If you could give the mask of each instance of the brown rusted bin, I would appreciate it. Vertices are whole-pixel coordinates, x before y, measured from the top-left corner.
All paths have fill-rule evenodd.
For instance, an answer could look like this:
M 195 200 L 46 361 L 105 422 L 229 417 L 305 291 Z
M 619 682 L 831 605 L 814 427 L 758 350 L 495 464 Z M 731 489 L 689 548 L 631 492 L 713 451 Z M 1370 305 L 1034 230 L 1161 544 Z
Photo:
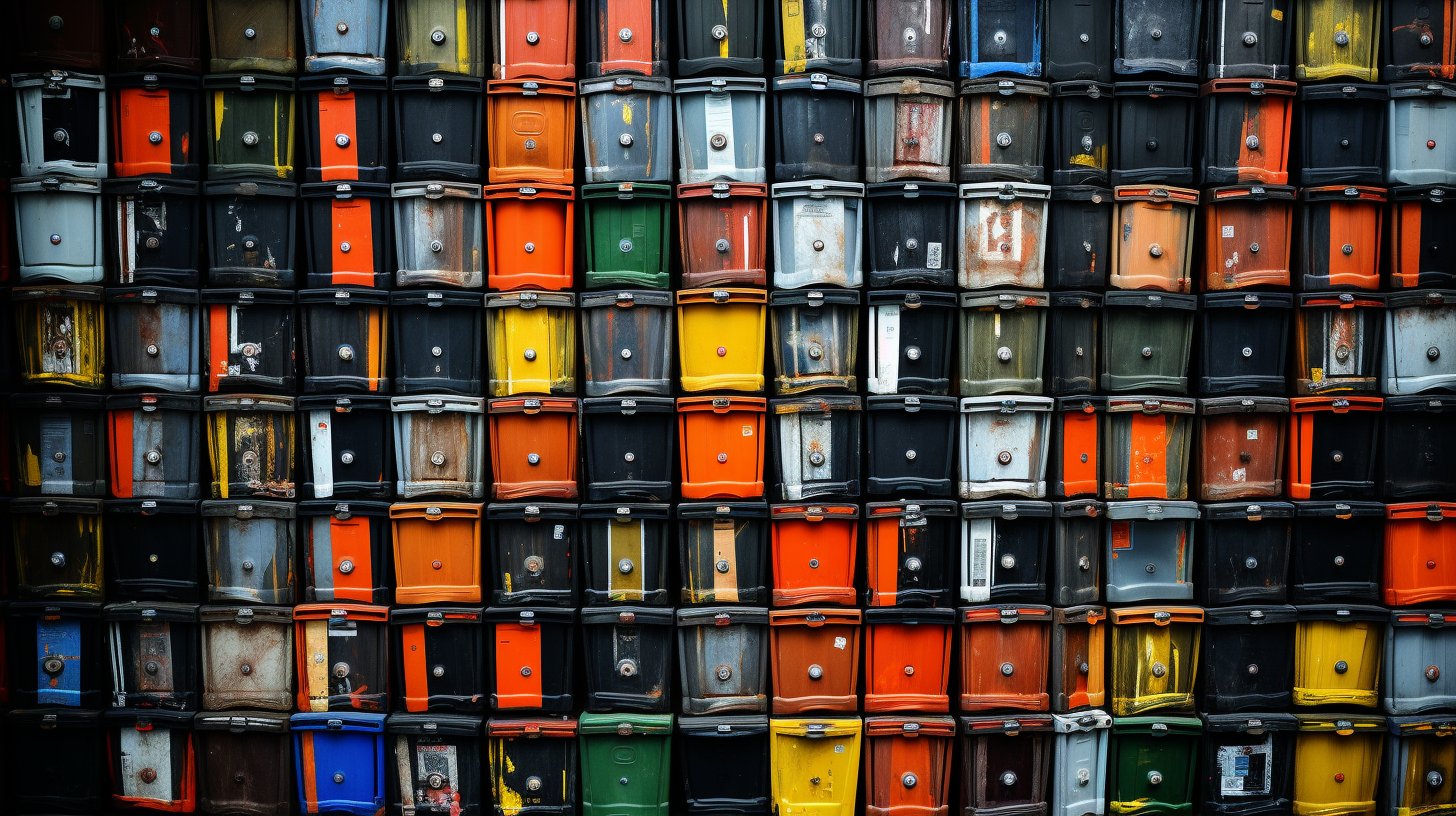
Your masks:
M 1197 401 L 1198 419 L 1196 439 L 1195 480 L 1198 486 L 1196 498 L 1202 501 L 1225 501 L 1247 498 L 1277 498 L 1283 496 L 1284 437 L 1288 421 L 1289 402 L 1286 398 L 1268 397 L 1224 397 Z
M 243 708 L 290 712 L 294 703 L 294 644 L 292 608 L 284 606 L 225 606 L 201 606 L 202 708 L 208 710 Z
M 768 185 L 723 181 L 703 183 L 681 185 L 676 189 L 679 245 L 683 288 L 710 287 L 730 285 L 764 286 L 767 280 L 766 247 Z
M 1203 243 L 1202 265 L 1203 269 L 1202 290 L 1206 292 L 1261 286 L 1289 286 L 1291 282 L 1291 239 L 1294 216 L 1295 189 L 1289 186 L 1261 185 L 1236 185 L 1208 189 L 1201 194 Z
M 488 404 L 491 458 L 493 475 L 492 498 L 505 500 L 529 497 L 574 498 L 578 495 L 577 476 L 578 461 L 577 400 L 560 398 L 508 398 L 493 399 Z
M 949 816 L 951 799 L 952 755 L 956 723 L 950 716 L 897 715 L 865 718 L 863 738 L 864 748 L 865 816 Z
M 859 639 L 862 616 L 860 609 L 808 608 L 770 611 L 771 672 L 773 693 L 772 714 L 794 714 L 813 711 L 855 712 L 858 708 Z
M 1048 690 L 1048 669 L 1053 613 L 1050 606 L 1015 604 L 964 607 L 959 610 L 960 630 L 960 680 L 959 709 L 964 712 L 1010 709 L 1021 711 L 1050 711 L 1050 696 Z

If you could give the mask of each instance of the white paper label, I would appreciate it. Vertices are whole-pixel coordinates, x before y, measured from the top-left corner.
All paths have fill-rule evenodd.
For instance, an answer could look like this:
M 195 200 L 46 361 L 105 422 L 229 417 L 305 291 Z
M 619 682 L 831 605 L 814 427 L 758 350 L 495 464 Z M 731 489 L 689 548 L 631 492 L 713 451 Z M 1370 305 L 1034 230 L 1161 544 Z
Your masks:
M 1271 771 L 1272 735 L 1261 744 L 1222 746 L 1217 749 L 1217 761 L 1221 793 L 1226 796 L 1244 796 L 1267 795 L 1271 790 Z
M 875 306 L 876 331 L 875 346 L 875 382 L 872 391 L 876 393 L 891 394 L 896 393 L 898 386 L 898 363 L 900 356 L 900 306 L 896 305 Z
M 1246 440 L 1258 440 L 1258 429 L 1248 429 L 1246 432 Z
M 327 498 L 332 496 L 333 488 L 331 433 L 331 421 L 330 412 L 326 410 L 309 411 L 309 433 L 315 498 Z
M 929 242 L 927 245 L 927 258 L 926 263 L 927 269 L 934 270 L 942 268 L 942 242 Z
M 843 650 L 847 647 L 847 640 L 845 637 L 837 636 L 834 642 L 834 649 Z
M 1223 225 L 1221 229 L 1222 233 L 1222 238 L 1235 238 L 1235 229 L 1233 225 Z
M 735 169 L 734 128 L 731 95 L 727 93 L 710 93 L 705 95 L 704 109 L 706 136 L 709 141 L 707 155 L 707 169 L 716 173 L 726 173 L 732 176 Z M 726 143 L 722 149 L 714 149 L 710 143 L 715 134 L 725 136 Z
M 1237 468 L 1232 471 L 1231 477 L 1233 482 L 1241 483 L 1246 481 L 1246 468 Z

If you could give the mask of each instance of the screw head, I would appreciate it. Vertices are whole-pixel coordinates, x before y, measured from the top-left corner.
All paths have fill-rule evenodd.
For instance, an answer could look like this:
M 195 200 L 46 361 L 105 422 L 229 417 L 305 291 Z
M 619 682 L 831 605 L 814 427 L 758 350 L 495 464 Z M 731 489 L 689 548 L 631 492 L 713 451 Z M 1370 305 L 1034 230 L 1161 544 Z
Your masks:
M 243 134 L 242 141 L 245 146 L 255 146 L 259 143 L 260 139 L 257 133 L 252 131 L 248 131 Z
M 339 22 L 336 27 L 337 32 L 340 34 L 345 34 L 349 31 L 349 27 L 347 23 L 343 22 Z
M 256 36 L 256 30 L 250 27 L 244 30 L 244 34 L 245 38 L 250 39 L 254 39 Z
M 904 565 L 906 570 L 910 572 L 918 572 L 922 567 L 922 560 L 912 556 L 907 558 Z
M 1259 146 L 1259 140 L 1257 135 L 1250 134 L 1245 140 L 1246 147 L 1250 150 L 1257 150 Z
M 1440 787 L 1443 783 L 1443 777 L 1441 772 L 1432 770 L 1426 776 L 1426 782 L 1428 786 L 1433 788 Z
M 345 775 L 341 772 L 334 773 L 332 778 L 335 783 L 343 783 L 345 779 Z
M 1336 773 L 1333 778 L 1336 782 L 1341 783 L 1345 780 L 1345 775 L 1342 773 Z
M 917 458 L 917 453 L 914 449 L 910 449 L 905 452 L 905 457 L 907 461 L 913 461 Z
M 526 782 L 526 787 L 531 791 L 539 791 L 543 785 L 542 779 L 536 776 L 530 776 Z
M 528 254 L 534 253 L 535 249 L 535 246 L 533 242 L 527 242 L 524 246 L 524 251 Z
M 1337 46 L 1343 47 L 1348 45 L 1350 41 L 1350 35 L 1345 31 L 1337 31 L 1334 37 L 1334 41 Z
M 716 353 L 718 357 L 725 357 L 727 353 L 727 348 L 721 346 L 716 349 Z
M 727 144 L 727 138 L 724 134 L 716 133 L 710 137 L 710 146 L 715 150 L 723 150 Z
M 154 660 L 150 660 L 145 663 L 144 668 L 145 672 L 150 675 L 156 675 L 160 670 L 160 663 Z
M 1164 252 L 1160 245 L 1154 243 L 1149 246 L 1149 254 L 1153 257 L 1157 258 L 1162 256 Z
M 825 247 L 825 243 L 821 240 L 815 240 L 812 245 L 815 251 L 823 251 Z
M 1089 34 L 1084 32 L 1080 34 L 1078 38 L 1080 42 L 1085 43 L 1083 44 L 1090 42 L 1090 38 Z
M 1004 131 L 997 134 L 996 139 L 996 144 L 1002 148 L 1008 148 L 1012 143 L 1012 136 L 1007 132 Z
M 437 357 L 442 356 L 443 352 L 442 348 L 438 346 L 434 346 L 431 350 L 432 356 Z
M 998 349 L 996 354 L 999 361 L 1003 363 L 1011 362 L 1013 355 L 1011 349 L 1003 346 Z
M 1348 256 L 1353 254 L 1354 249 L 1353 245 L 1347 243 L 1342 246 L 1341 250 L 1344 255 Z
M 443 451 L 436 451 L 431 454 L 430 459 L 431 464 L 438 466 L 443 466 L 447 460 L 447 458 Z
M 160 462 L 162 457 L 160 451 L 154 449 L 146 452 L 145 457 L 147 462 L 151 464 L 156 464 Z
M 527 461 L 529 465 L 535 466 L 539 464 L 541 460 L 541 456 L 536 453 L 530 453 L 527 457 Z
M 997 455 L 997 461 L 1002 465 L 1009 465 L 1012 461 L 1013 457 L 1010 451 L 1006 450 L 1002 450 Z
M 1342 452 L 1337 450 L 1332 453 L 1331 456 L 1332 461 L 1336 463 L 1341 463 L 1343 460 L 1343 456 Z
M 810 463 L 815 466 L 822 466 L 825 461 L 825 457 L 823 453 L 816 451 L 810 454 L 809 459 Z
M 908 238 L 905 242 L 906 249 L 912 251 L 917 250 L 919 245 L 919 241 L 915 238 Z
M 618 561 L 617 567 L 620 573 L 625 574 L 623 575 L 629 574 L 634 570 L 634 564 L 630 559 L 624 558 Z
M 1146 143 L 1145 146 L 1148 151 L 1153 152 L 1157 150 L 1159 146 L 1158 140 L 1154 138 L 1150 138 Z
M 913 773 L 905 773 L 901 779 L 902 785 L 906 788 L 914 788 L 918 783 L 918 777 Z
M 1242 41 L 1245 46 L 1251 47 L 1257 44 L 1258 38 L 1256 34 L 1252 32 L 1245 32 L 1242 38 Z
M 346 361 L 351 361 L 354 357 L 354 351 L 349 345 L 343 345 L 338 350 L 338 355 L 341 360 Z
M 630 349 L 625 348 L 620 351 L 620 355 L 622 359 L 626 360 L 631 359 L 633 355 Z
M 1017 561 L 1016 556 L 1010 553 L 1005 553 L 1000 557 L 999 562 L 1000 566 L 1004 569 L 1011 569 L 1015 568 Z
M 1009 662 L 1006 662 L 1000 665 L 1000 673 L 1004 676 L 1009 677 L 1014 674 L 1014 668 L 1013 664 Z
M 60 244 L 62 242 L 62 238 L 60 234 L 56 234 L 52 233 L 49 238 L 51 244 L 56 245 Z
M 726 39 L 728 35 L 728 31 L 725 25 L 715 25 L 711 30 L 711 34 L 714 39 L 720 41 Z
M 245 676 L 252 674 L 252 669 L 251 665 L 245 663 L 240 666 L 240 673 Z
M 631 462 L 635 461 L 635 454 L 631 451 L 624 453 L 623 459 L 627 462 Z
M 623 253 L 630 253 L 632 250 L 634 245 L 630 239 L 622 239 L 619 243 L 619 250 Z
M 346 134 L 341 133 L 336 135 L 335 140 L 336 145 L 342 148 L 347 147 L 350 143 L 350 137 Z
M 623 43 L 627 43 L 631 41 L 633 34 L 629 28 L 622 28 L 618 33 L 618 37 Z
M 808 354 L 811 359 L 818 360 L 823 357 L 823 351 L 822 346 L 812 344 L 808 350 Z
M 819 560 L 816 558 L 811 558 L 808 563 L 811 569 L 817 569 L 820 564 Z
M 1425 668 L 1424 672 L 1424 676 L 1428 681 L 1433 682 L 1439 679 L 1441 673 L 1439 667 L 1432 665 Z
M 905 351 L 906 358 L 912 361 L 920 359 L 922 352 L 920 348 L 916 346 L 908 346 Z
M 726 574 L 731 568 L 730 563 L 726 560 L 720 560 L 716 562 L 715 567 L 716 571 L 721 574 Z
M 431 33 L 430 38 L 433 43 L 438 45 L 444 43 L 446 39 L 446 35 L 444 31 L 439 29 L 436 29 Z M 528 41 L 530 41 L 530 36 L 535 34 L 531 31 L 531 35 L 528 35 Z
M 1346 661 L 1341 660 L 1335 663 L 1334 669 L 1337 674 L 1343 674 L 1347 672 L 1349 667 Z
M 1426 351 L 1426 355 L 1429 360 L 1437 360 L 1440 356 L 1440 349 L 1436 346 L 1431 346 Z
M 1151 668 L 1151 672 L 1154 677 L 1160 678 L 1166 675 L 1167 669 L 1163 663 L 1159 662 L 1155 662 Z
M 999 778 L 1001 783 L 1005 786 L 1009 787 L 1015 785 L 1018 777 L 1014 772 L 1006 771 Z
M 434 560 L 431 564 L 432 569 L 437 570 L 442 569 L 442 562 L 439 560 Z
M 822 667 L 816 664 L 813 664 L 808 669 L 808 675 L 811 679 L 816 680 L 821 679 L 824 673 Z
M 50 557 L 50 562 L 57 567 L 63 567 L 66 563 L 66 558 L 64 554 L 60 552 L 53 552 Z
M 719 453 L 716 458 L 719 463 L 726 463 L 728 460 L 728 455 L 725 453 Z
M 620 134 L 618 141 L 621 145 L 625 147 L 633 145 L 633 135 L 627 133 Z
M 814 38 L 821 38 L 827 35 L 827 30 L 824 24 L 820 23 L 814 23 L 811 28 L 811 33 Z
M 715 675 L 719 681 L 728 681 L 732 676 L 732 671 L 730 667 L 726 665 L 719 665 L 715 671 Z
M 1257 675 L 1259 672 L 1259 668 L 1257 664 L 1249 664 L 1246 668 L 1246 672 L 1251 676 Z
M 730 247 L 730 242 L 725 238 L 721 238 L 716 241 L 715 246 L 716 250 L 721 253 L 727 252 Z
M 526 677 L 530 677 L 532 673 L 531 667 L 527 666 L 523 666 L 520 670 L 521 676 Z
M 1163 775 L 1157 771 L 1150 771 L 1147 775 L 1148 781 L 1150 785 L 1160 785 L 1163 780 Z
M 249 560 L 244 560 L 241 564 L 241 568 L 245 571 L 252 571 L 255 567 L 253 561 Z
M 144 246 L 149 249 L 157 249 L 160 245 L 160 239 L 155 236 L 148 236 L 144 242 Z
M 538 355 L 535 349 L 531 348 L 526 348 L 523 352 L 524 359 L 529 362 L 536 360 Z
M 1148 563 L 1145 567 L 1145 572 L 1149 574 L 1155 574 L 1157 569 L 1155 563 Z
M 433 143 L 439 144 L 443 142 L 443 134 L 438 132 L 437 132 L 432 134 L 431 138 Z
M 146 354 L 153 357 L 158 356 L 159 352 L 159 348 L 157 344 L 148 344 L 145 350 Z
M 1345 557 L 1341 555 L 1337 555 L 1334 559 L 1334 564 L 1337 566 L 1343 566 L 1346 562 Z
M 1149 358 L 1153 355 L 1153 351 L 1151 347 L 1144 347 L 1141 351 L 1142 356 L 1145 358 Z
M 1163 33 L 1161 29 L 1155 28 L 1150 31 L 1150 37 L 1155 40 L 1161 39 Z
M 1243 347 L 1241 351 L 1241 355 L 1246 358 L 1251 357 L 1253 352 L 1251 347 Z
M 1245 568 L 1250 570 L 1258 568 L 1258 560 L 1254 557 L 1246 557 L 1244 564 Z
M 154 145 L 163 143 L 163 134 L 157 131 L 152 131 L 147 138 L 149 142 Z

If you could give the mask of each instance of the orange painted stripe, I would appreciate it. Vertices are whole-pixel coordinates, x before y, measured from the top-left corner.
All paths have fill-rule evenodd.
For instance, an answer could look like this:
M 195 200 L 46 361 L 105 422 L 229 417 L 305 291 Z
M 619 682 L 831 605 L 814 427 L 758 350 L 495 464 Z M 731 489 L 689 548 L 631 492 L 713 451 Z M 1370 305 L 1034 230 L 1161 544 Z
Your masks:
M 370 391 L 378 391 L 384 380 L 384 362 L 388 338 L 388 333 L 385 329 L 385 312 L 382 308 L 370 311 L 368 318 L 367 360 Z
M 209 304 L 208 309 L 208 391 L 219 391 L 220 381 L 227 376 L 228 356 L 230 348 L 229 333 L 230 306 L 225 304 Z
M 1097 453 L 1098 415 L 1093 413 L 1067 411 L 1062 417 L 1064 438 L 1062 467 L 1064 488 L 1067 494 L 1096 493 L 1098 485 L 1098 457 Z M 1083 462 L 1080 456 L 1087 453 L 1087 461 Z
M 1130 433 L 1131 441 L 1129 468 L 1128 498 L 1161 497 L 1166 495 L 1167 467 L 1165 459 L 1167 442 L 1166 437 L 1166 418 L 1162 415 L 1148 415 L 1140 413 L 1133 416 Z
M 170 174 L 171 164 L 170 96 L 168 90 L 124 89 L 119 92 L 120 133 L 118 133 L 119 157 L 126 161 L 117 163 L 117 175 L 128 176 L 148 174 Z M 164 137 L 160 143 L 154 145 L 149 138 L 152 132 L 159 132 Z
M 1421 202 L 1404 202 L 1396 205 L 1393 213 L 1394 217 L 1392 245 L 1396 250 L 1396 260 L 1392 284 L 1401 288 L 1416 287 L 1419 282 L 1421 249 L 1422 207 Z
M 306 731 L 301 734 L 300 744 L 302 753 L 301 762 L 303 773 L 305 811 L 309 813 L 319 813 L 315 757 L 313 741 L 314 733 Z
M 1290 479 L 1290 497 L 1297 499 L 1309 499 L 1311 492 L 1311 452 L 1313 447 L 1314 419 L 1313 415 L 1297 415 L 1292 418 L 1297 426 L 1297 432 L 1291 436 L 1289 471 Z
M 321 178 L 325 181 L 358 179 L 357 134 L 357 120 L 355 106 L 355 96 L 352 91 L 345 94 L 321 93 L 317 96 L 319 125 L 319 154 L 321 158 Z M 335 140 L 340 133 L 348 136 L 348 144 L 341 147 Z
M 334 199 L 332 209 L 332 283 L 336 285 L 350 285 L 373 286 L 374 254 L 372 222 L 372 209 L 368 199 L 360 197 L 346 199 Z M 347 253 L 341 248 L 346 242 L 350 246 Z
M 496 684 L 499 708 L 539 708 L 542 701 L 542 683 L 541 634 L 539 626 L 523 626 L 513 623 L 497 623 L 495 627 Z M 530 676 L 522 676 L 521 667 L 531 667 Z
M 872 557 L 876 572 L 876 583 L 871 600 L 872 606 L 894 606 L 897 596 L 899 563 L 899 556 L 904 543 L 900 533 L 900 518 L 891 518 L 871 521 L 871 528 L 868 533 L 874 550 Z
M 412 624 L 403 627 L 401 635 L 402 645 L 406 711 L 415 712 L 428 710 L 428 685 L 429 671 L 425 641 L 425 624 Z
M 110 412 L 110 431 L 112 460 L 111 465 L 112 494 L 119 498 L 129 498 L 133 496 L 133 487 L 134 448 L 133 429 L 134 415 L 132 410 L 119 410 Z
M 335 563 L 329 567 L 335 571 L 334 579 L 335 600 L 355 600 L 369 603 L 373 602 L 372 571 L 372 556 L 370 527 L 367 519 L 352 517 L 344 520 L 330 518 L 331 550 Z M 338 563 L 346 558 L 353 562 L 354 568 L 346 575 L 337 570 Z

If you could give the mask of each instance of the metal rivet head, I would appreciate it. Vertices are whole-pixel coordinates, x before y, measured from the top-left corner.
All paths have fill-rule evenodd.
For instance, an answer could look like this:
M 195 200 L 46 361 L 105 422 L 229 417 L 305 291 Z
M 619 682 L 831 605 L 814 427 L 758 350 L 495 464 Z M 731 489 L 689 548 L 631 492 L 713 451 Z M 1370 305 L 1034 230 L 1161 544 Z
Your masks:
M 1081 571 L 1090 571 L 1090 558 L 1084 555 L 1078 558 L 1078 566 Z
M 1003 676 L 1011 677 L 1014 673 L 1014 668 L 1013 664 L 1009 662 L 1006 662 L 1000 665 L 1000 671 Z
M 1345 31 L 1337 31 L 1334 37 L 1334 41 L 1337 46 L 1343 47 L 1348 45 L 1350 41 L 1350 35 Z
M 1430 346 L 1426 351 L 1426 355 L 1429 360 L 1437 360 L 1440 356 L 1440 349 L 1436 346 Z
M 431 138 L 432 142 L 438 144 L 443 142 L 443 134 L 438 132 L 432 134 Z
M 1423 32 L 1419 38 L 1419 42 L 1422 47 L 1428 47 L 1433 44 L 1433 36 L 1428 32 Z
M 158 464 L 161 460 L 162 456 L 160 451 L 154 449 L 146 452 L 145 457 L 147 462 L 151 464 Z
M 150 675 L 155 675 L 159 673 L 160 669 L 160 663 L 154 660 L 150 660 L 145 663 L 144 668 L 145 672 Z
M 1012 136 L 1007 132 L 1004 131 L 997 134 L 996 139 L 996 144 L 1002 148 L 1008 148 L 1012 143 Z
M 335 783 L 343 783 L 345 780 L 345 774 L 341 772 L 334 773 L 332 778 Z
M 618 561 L 617 567 L 620 573 L 624 574 L 630 574 L 634 568 L 633 562 L 630 559 L 624 558 Z
M 814 680 L 818 680 L 822 678 L 824 672 L 821 666 L 815 664 L 808 667 L 808 676 Z
M 42 663 L 42 668 L 48 675 L 56 675 L 61 673 L 64 669 L 64 660 L 56 655 L 45 659 Z
M 1079 35 L 1078 40 L 1083 43 L 1087 43 L 1090 42 L 1090 38 L 1089 34 L 1084 32 Z
M 992 38 L 997 45 L 1003 45 L 1009 40 L 1007 33 L 1002 30 L 998 30 L 993 33 Z
M 629 781 L 627 777 L 619 777 L 619 783 L 624 786 L 628 785 Z
M 349 25 L 345 22 L 340 22 L 336 25 L 336 29 L 339 34 L 346 34 L 349 30 Z
M 1245 142 L 1247 149 L 1252 150 L 1257 150 L 1259 146 L 1259 140 L 1257 135 L 1252 134 L 1246 137 Z
M 1154 138 L 1149 138 L 1145 145 L 1146 149 L 1151 152 L 1155 152 L 1159 146 L 1158 140 Z
M 528 362 L 537 360 L 537 353 L 533 348 L 528 348 L 523 351 L 523 358 Z
M 253 28 L 248 28 L 244 30 L 244 34 L 245 38 L 250 39 L 256 38 L 256 30 Z
M 1343 362 L 1347 361 L 1351 353 L 1349 346 L 1341 344 L 1336 347 L 1335 352 L 1335 356 L 1338 361 Z
M 823 38 L 827 33 L 827 27 L 822 23 L 814 23 L 811 28 L 811 33 L 814 38 Z
M 825 247 L 825 243 L 821 240 L 815 240 L 812 245 L 815 251 L 823 251 Z
M 913 346 L 908 346 L 905 351 L 905 355 L 909 360 L 914 361 L 920 358 L 922 353 L 919 347 Z
M 535 466 L 539 464 L 541 460 L 540 454 L 535 453 L 531 453 L 526 457 L 528 464 Z
M 716 241 L 715 246 L 716 250 L 721 253 L 727 252 L 730 248 L 730 244 L 728 240 L 724 238 L 721 238 Z
M 1342 139 L 1340 142 L 1340 147 L 1343 149 L 1348 149 L 1351 145 L 1350 139 Z
M 146 355 L 154 357 L 159 355 L 159 347 L 155 344 L 147 344 L 145 351 Z
M 1253 352 L 1251 347 L 1243 347 L 1241 350 L 1241 355 L 1246 358 L 1251 357 Z
M 63 28 L 64 22 L 63 18 L 57 15 L 55 16 L 51 16 L 48 20 L 48 26 L 53 30 L 60 30 Z
M 54 245 L 59 245 L 62 241 L 62 237 L 58 234 L 51 234 L 49 238 L 50 242 Z
M 342 679 L 347 677 L 350 673 L 350 668 L 348 664 L 343 662 L 338 662 L 332 668 L 332 674 L 337 678 Z
M 1332 452 L 1331 456 L 1331 460 L 1336 463 L 1341 463 L 1343 460 L 1343 455 L 1341 451 L 1336 450 Z
M 256 239 L 248 238 L 243 241 L 243 245 L 245 249 L 249 250 L 253 250 L 257 248 L 257 243 Z
M 157 131 L 152 131 L 148 137 L 149 142 L 154 145 L 163 143 L 163 134 Z
M 1251 47 L 1257 44 L 1258 38 L 1256 34 L 1252 32 L 1245 32 L 1242 37 L 1242 41 L 1245 46 Z
M 160 245 L 160 239 L 155 236 L 148 236 L 144 242 L 145 247 L 149 249 L 157 249 Z
M 629 658 L 618 660 L 617 669 L 618 674 L 623 677 L 635 677 L 638 673 L 638 669 L 636 661 Z
M 731 568 L 731 566 L 727 560 L 720 560 L 716 562 L 715 567 L 716 571 L 721 574 L 726 574 Z
M 1157 569 L 1155 563 L 1148 563 L 1145 567 L 1145 572 L 1149 574 L 1155 574 Z
M 917 776 L 912 773 L 905 773 L 901 779 L 902 785 L 906 788 L 914 788 L 918 782 Z
M 60 552 L 53 552 L 50 557 L 50 562 L 57 567 L 63 567 L 66 563 L 66 558 L 64 554 Z
M 442 356 L 443 352 L 442 347 L 436 346 L 431 348 L 431 352 L 432 356 L 437 357 Z
M 1249 664 L 1246 668 L 1246 672 L 1251 676 L 1257 675 L 1259 672 L 1259 668 L 1257 664 Z
M 619 135 L 619 144 L 625 147 L 633 145 L 633 136 L 627 132 Z
M 1341 660 L 1335 663 L 1334 669 L 1337 674 L 1343 674 L 1347 672 L 1349 667 L 1346 661 Z
M 438 466 L 442 466 L 446 463 L 447 458 L 443 451 L 436 451 L 431 454 L 430 459 L 431 464 Z
M 245 571 L 253 571 L 255 564 L 250 560 L 244 560 L 241 565 L 241 568 Z
M 1013 457 L 1010 451 L 1006 450 L 1001 450 L 997 456 L 997 461 L 1002 465 L 1009 465 L 1012 461 Z
M 726 665 L 719 665 L 715 671 L 715 675 L 718 680 L 726 682 L 732 677 L 732 671 L 730 667 Z
M 526 785 L 527 789 L 531 791 L 539 791 L 543 785 L 541 778 L 536 776 L 532 776 L 527 778 Z
M 242 664 L 240 667 L 240 673 L 245 676 L 249 676 L 252 672 L 252 668 L 250 664 Z
M 808 350 L 808 355 L 811 359 L 818 360 L 823 357 L 823 350 L 822 346 L 816 344 L 810 346 Z
M 632 40 L 633 32 L 628 28 L 622 28 L 618 33 L 618 37 L 623 43 L 627 43 Z
M 619 243 L 619 248 L 622 253 L 630 253 L 632 250 L 634 245 L 630 239 L 622 239 Z
M 628 451 L 630 452 L 625 452 L 623 457 L 624 461 L 629 462 L 629 463 L 635 461 L 635 453 Z
M 544 570 L 544 559 L 538 555 L 527 556 L 524 563 L 527 572 L 533 575 L 538 575 Z
M 821 466 L 825 463 L 826 459 L 823 453 L 818 451 L 810 452 L 809 458 L 809 462 L 816 467 Z
M 524 677 L 529 677 L 532 675 L 532 671 L 531 667 L 527 666 L 523 666 L 520 670 L 520 675 Z
M 338 571 L 342 574 L 346 575 L 350 574 L 354 571 L 355 567 L 354 563 L 348 559 L 343 559 L 338 566 Z
M 1085 675 L 1090 672 L 1090 665 L 1086 662 L 1081 662 L 1078 667 L 1078 673 Z
M 716 355 L 720 357 L 725 357 L 727 353 L 726 347 L 719 346 L 716 350 Z
M 723 150 L 727 144 L 727 138 L 724 134 L 716 133 L 709 138 L 710 146 L 715 150 Z
M 999 560 L 1000 566 L 1004 569 L 1014 569 L 1017 563 L 1017 560 L 1014 554 L 1006 553 L 1001 556 Z
M 1162 256 L 1164 252 L 1160 245 L 1156 243 L 1154 243 L 1149 246 L 1149 254 L 1153 257 L 1157 258 Z
M 1342 246 L 1341 250 L 1344 255 L 1348 256 L 1353 254 L 1354 249 L 1353 245 L 1347 243 Z
M 1161 29 L 1155 28 L 1150 31 L 1150 37 L 1155 40 L 1160 39 L 1163 33 Z
M 907 461 L 913 461 L 917 458 L 917 453 L 914 449 L 910 449 L 905 452 L 905 457 Z
M 1440 787 L 1443 783 L 1443 775 L 1438 771 L 1430 771 L 1426 776 L 1426 782 L 1429 787 L 1434 788 Z
M 444 43 L 446 39 L 445 31 L 437 29 L 431 33 L 430 38 L 433 43 L 438 45 Z M 532 32 L 528 36 L 528 41 L 531 41 L 531 36 L 535 34 Z
M 351 243 L 347 242 L 341 242 L 339 246 L 341 252 L 346 254 L 351 251 Z
M 442 569 L 443 563 L 439 560 L 434 560 L 431 564 L 432 569 L 437 570 Z
M 808 563 L 809 567 L 812 569 L 817 569 L 820 565 L 820 561 L 816 558 L 811 558 Z
M 347 147 L 350 143 L 350 137 L 346 134 L 341 133 L 341 134 L 336 135 L 335 140 L 336 145 L 340 147 Z
M 1149 772 L 1147 775 L 1148 781 L 1150 785 L 1160 785 L 1163 780 L 1163 775 L 1159 772 L 1154 770 Z
M 907 249 L 913 251 L 918 249 L 919 243 L 918 239 L 913 238 L 909 238 L 905 240 L 905 245 Z
M 259 143 L 260 139 L 257 133 L 252 131 L 248 131 L 243 134 L 242 139 L 243 144 L 250 147 L 255 146 Z
M 1011 349 L 1008 347 L 1002 346 L 997 351 L 997 358 L 1000 362 L 1004 363 L 1011 362 L 1013 355 Z
M 1144 347 L 1141 351 L 1142 356 L 1145 358 L 1150 358 L 1153 354 L 1153 349 L 1150 347 Z
M 816 144 L 823 144 L 825 140 L 825 137 L 823 133 L 814 133 L 813 139 Z
M 922 567 L 922 560 L 914 556 L 907 558 L 904 565 L 906 570 L 910 572 L 918 572 Z
M 1428 681 L 1433 682 L 1437 681 L 1439 678 L 1441 673 L 1439 667 L 1432 665 L 1425 668 L 1424 672 L 1424 676 Z
M 719 463 L 726 463 L 728 460 L 728 455 L 725 453 L 719 453 L 716 458 Z
M 1008 787 L 1014 786 L 1016 784 L 1018 777 L 1013 771 L 1007 771 L 1000 775 L 999 779 L 1002 785 Z
M 1258 568 L 1258 560 L 1254 557 L 1246 557 L 1244 564 L 1245 568 L 1250 570 Z
M 340 359 L 344 361 L 351 361 L 354 357 L 354 353 L 353 348 L 347 345 L 339 346 L 338 352 L 337 352 Z
M 1334 564 L 1337 566 L 1343 566 L 1346 562 L 1345 556 L 1336 556 L 1334 559 Z
M 1166 675 L 1167 669 L 1163 663 L 1159 662 L 1155 662 L 1151 668 L 1151 672 L 1154 677 L 1160 678 Z
M 715 25 L 711 30 L 711 34 L 714 39 L 720 41 L 726 39 L 728 35 L 728 31 L 725 25 Z

